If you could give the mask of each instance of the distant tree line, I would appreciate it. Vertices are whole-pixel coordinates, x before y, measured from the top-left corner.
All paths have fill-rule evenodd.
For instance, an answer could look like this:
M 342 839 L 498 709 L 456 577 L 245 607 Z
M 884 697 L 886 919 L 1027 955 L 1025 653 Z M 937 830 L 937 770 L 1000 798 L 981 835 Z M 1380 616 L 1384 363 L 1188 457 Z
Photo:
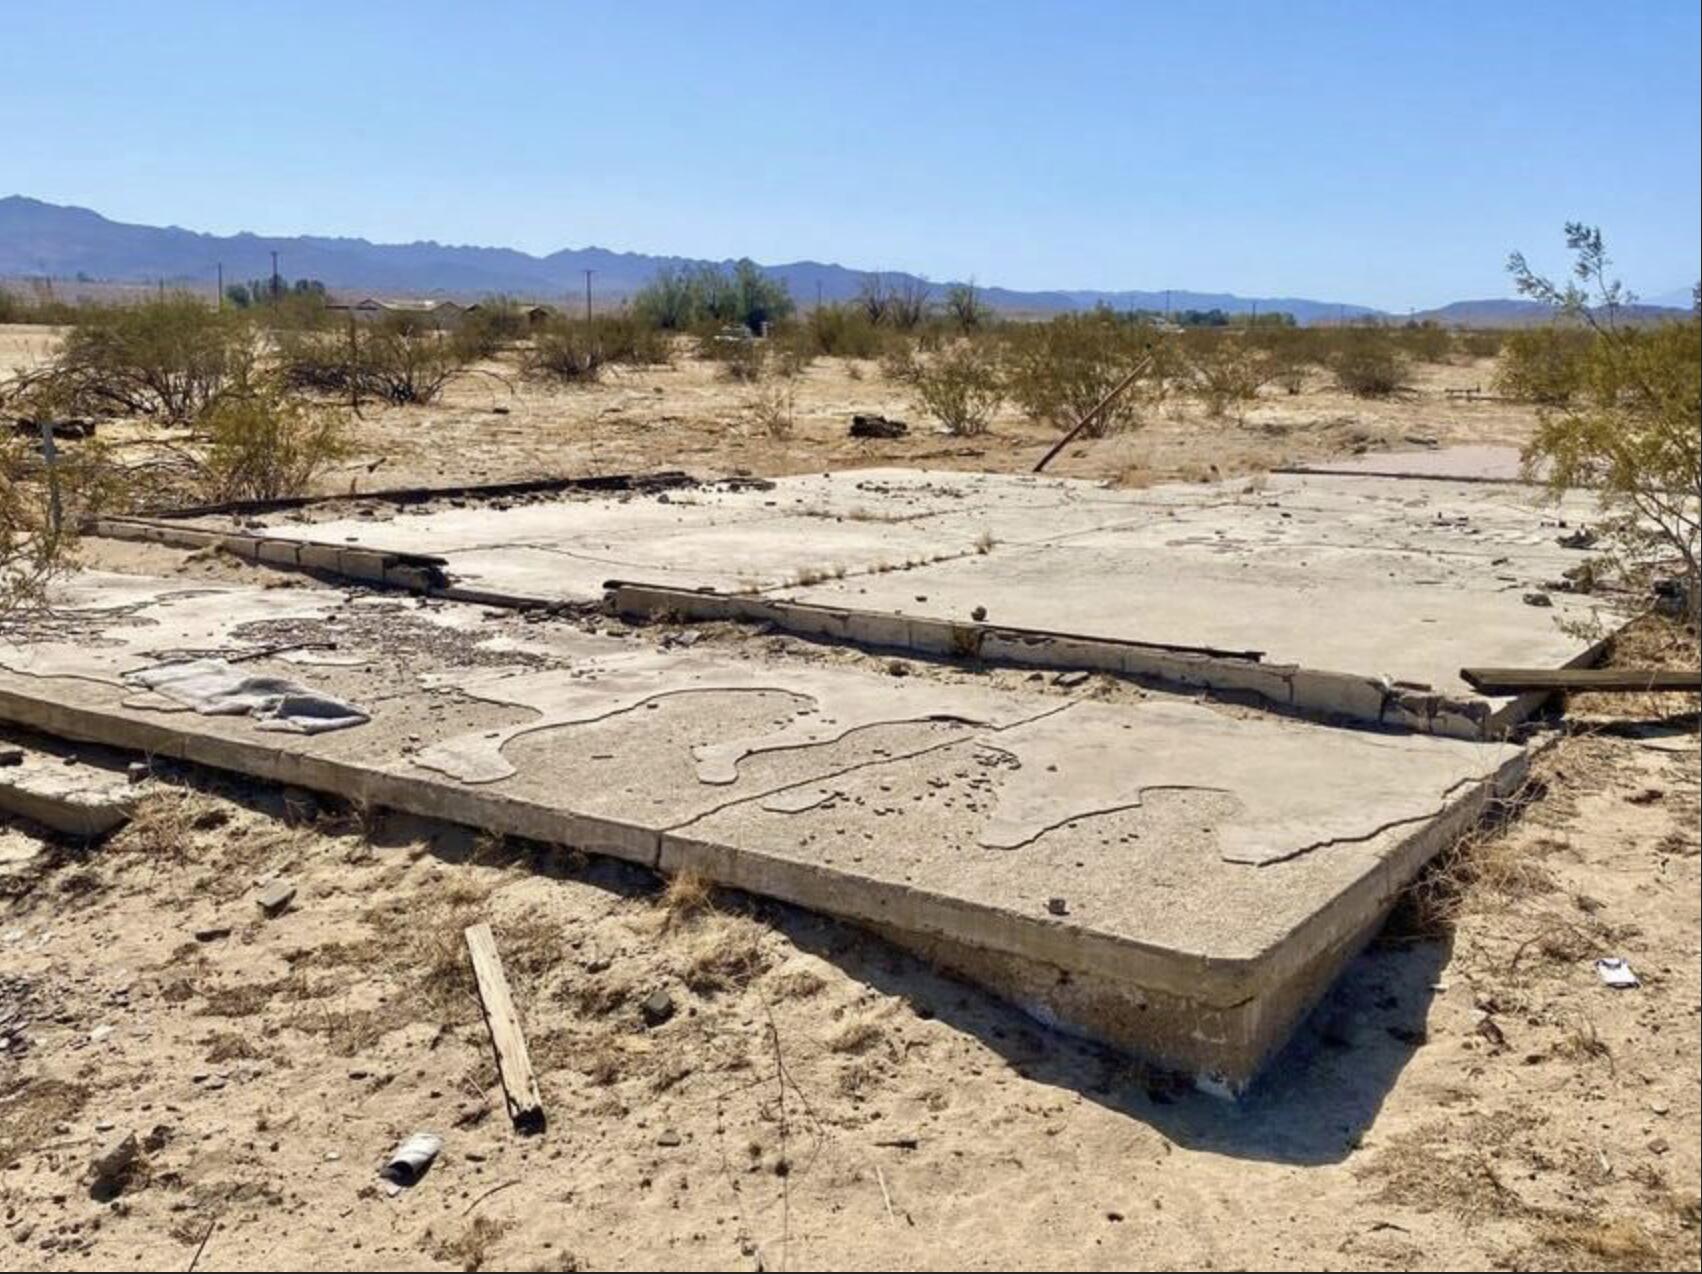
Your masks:
M 246 282 L 228 285 L 225 289 L 225 299 L 237 309 L 246 309 L 264 304 L 287 295 L 325 299 L 327 289 L 321 280 L 302 278 L 291 281 L 280 279 L 252 279 Z

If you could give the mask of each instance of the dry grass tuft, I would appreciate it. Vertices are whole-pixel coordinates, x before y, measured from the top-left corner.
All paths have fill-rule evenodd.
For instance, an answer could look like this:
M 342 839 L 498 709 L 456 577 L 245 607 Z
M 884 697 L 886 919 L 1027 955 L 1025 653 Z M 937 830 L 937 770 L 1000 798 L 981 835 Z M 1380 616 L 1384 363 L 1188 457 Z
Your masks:
M 1489 905 L 1502 905 L 1557 890 L 1558 885 L 1548 868 L 1531 856 L 1528 848 L 1507 835 L 1508 824 L 1543 793 L 1540 784 L 1531 783 L 1504 801 L 1488 820 L 1477 825 L 1432 861 L 1403 894 L 1390 927 L 1397 936 L 1430 939 L 1447 935 L 1465 912 Z
M 706 877 L 688 868 L 670 878 L 656 901 L 662 915 L 662 928 L 666 931 L 711 910 L 713 902 L 713 886 Z
M 510 1227 L 508 1223 L 481 1216 L 475 1218 L 458 1236 L 439 1242 L 432 1254 L 436 1260 L 456 1266 L 465 1271 L 483 1270 L 491 1259 L 493 1248 Z
M 1468 1227 L 1490 1218 L 1528 1217 L 1533 1210 L 1504 1180 L 1496 1157 L 1512 1153 L 1541 1120 L 1527 1111 L 1502 1111 L 1481 1115 L 1464 1129 L 1447 1121 L 1435 1121 L 1390 1138 L 1368 1167 L 1359 1170 L 1358 1176 L 1383 1183 L 1376 1201 L 1423 1213 L 1446 1212 Z
M 777 974 L 768 984 L 770 994 L 774 1000 L 805 999 L 819 994 L 826 986 L 825 980 L 813 971 L 806 969 L 796 969 Z
M 1603 1217 L 1572 1216 L 1546 1221 L 1539 1227 L 1538 1240 L 1546 1258 L 1542 1263 L 1551 1267 L 1579 1270 L 1638 1271 L 1669 1267 L 1673 1259 L 1638 1221 L 1625 1216 Z
M 837 1025 L 823 1041 L 831 1052 L 846 1054 L 862 1055 L 885 1041 L 886 1031 L 883 1021 L 885 1014 L 878 1011 L 867 1011 L 850 1016 Z
M 190 859 L 196 832 L 221 827 L 229 820 L 229 814 L 215 798 L 191 788 L 172 787 L 150 793 L 138 802 L 130 821 L 108 841 L 108 849 L 173 862 L 182 862 Z
M 8 1166 L 24 1151 L 37 1149 L 50 1140 L 55 1126 L 72 1121 L 89 1101 L 90 1091 L 81 1085 L 52 1079 L 27 1079 L 13 1078 L 0 1085 L 0 1168 Z
M 713 914 L 693 928 L 685 950 L 681 977 L 689 989 L 700 995 L 708 995 L 727 990 L 743 988 L 767 969 L 769 961 L 761 946 L 765 931 L 762 927 L 743 917 Z

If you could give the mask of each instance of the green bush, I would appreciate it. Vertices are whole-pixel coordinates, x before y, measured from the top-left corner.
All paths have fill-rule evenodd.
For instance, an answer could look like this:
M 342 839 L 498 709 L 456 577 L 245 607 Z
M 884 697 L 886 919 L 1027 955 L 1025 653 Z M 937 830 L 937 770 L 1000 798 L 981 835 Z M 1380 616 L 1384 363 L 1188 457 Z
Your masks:
M 1475 329 L 1463 328 L 1456 332 L 1456 342 L 1462 354 L 1471 359 L 1495 358 L 1501 353 L 1504 343 L 1505 333 L 1496 329 Z
M 709 264 L 687 269 L 664 268 L 632 298 L 632 313 L 647 325 L 667 331 L 684 332 L 710 324 L 740 324 L 757 334 L 765 324 L 777 324 L 791 316 L 795 306 L 784 283 L 767 277 L 755 263 L 745 258 L 729 268 Z
M 557 318 L 540 328 L 521 357 L 522 373 L 530 378 L 568 384 L 588 384 L 598 379 L 605 364 L 647 365 L 664 364 L 672 358 L 668 335 L 642 323 L 630 315 L 607 315 L 584 319 Z
M 1254 400 L 1260 388 L 1276 377 L 1277 365 L 1268 349 L 1250 340 L 1243 332 L 1228 328 L 1198 328 L 1184 333 L 1181 342 L 1188 387 L 1203 402 L 1210 417 L 1217 418 Z
M 1337 330 L 1333 335 L 1335 348 L 1330 365 L 1338 386 L 1355 396 L 1366 398 L 1389 397 L 1409 385 L 1409 359 L 1388 330 L 1377 326 L 1356 326 Z
M 1637 327 L 1618 321 L 1624 295 L 1620 283 L 1609 276 L 1610 263 L 1600 229 L 1579 222 L 1565 226 L 1566 247 L 1574 253 L 1573 281 L 1561 287 L 1531 271 L 1522 255 L 1514 252 L 1507 263 L 1519 292 L 1552 306 L 1558 316 L 1582 325 L 1590 335 L 1576 356 L 1577 386 L 1566 404 L 1539 406 L 1539 428 L 1525 455 L 1532 475 L 1545 468 L 1552 487 L 1561 492 L 1581 485 L 1595 488 L 1607 518 L 1604 529 L 1626 572 L 1634 577 L 1675 566 L 1685 575 L 1690 626 L 1702 621 L 1702 358 L 1702 318 Z
M 916 400 L 923 410 L 941 423 L 953 435 L 966 436 L 984 434 L 1005 396 L 997 358 L 982 344 L 963 340 L 919 363 L 911 381 Z
M 1045 323 L 1009 325 L 1005 341 L 1006 384 L 1011 397 L 1033 420 L 1070 429 L 1146 358 L 1157 339 L 1151 328 L 1118 318 L 1104 310 L 1086 314 L 1061 315 Z M 1095 438 L 1138 423 L 1142 395 L 1130 391 L 1122 396 L 1085 432 Z M 1163 382 L 1155 373 L 1149 380 L 1155 387 Z
M 1562 406 L 1571 402 L 1583 385 L 1590 348 L 1595 338 L 1587 327 L 1577 324 L 1555 323 L 1511 332 L 1504 340 L 1495 379 L 1496 391 L 1507 397 L 1544 406 Z
M 228 394 L 210 406 L 197 421 L 197 431 L 205 436 L 205 449 L 193 466 L 193 481 L 199 496 L 210 502 L 244 499 L 273 499 L 305 492 L 319 472 L 350 454 L 345 417 L 335 408 L 300 401 L 271 386 L 258 386 L 242 392 Z

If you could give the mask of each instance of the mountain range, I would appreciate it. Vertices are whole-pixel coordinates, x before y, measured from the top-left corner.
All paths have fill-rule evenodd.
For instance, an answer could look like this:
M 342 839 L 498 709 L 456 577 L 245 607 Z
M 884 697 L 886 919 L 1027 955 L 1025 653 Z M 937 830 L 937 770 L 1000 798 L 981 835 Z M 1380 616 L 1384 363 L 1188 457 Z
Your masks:
M 91 210 L 15 195 L 0 198 L 0 278 L 69 280 L 105 284 L 151 284 L 212 289 L 220 265 L 227 283 L 270 276 L 273 252 L 285 278 L 313 278 L 342 293 L 469 298 L 499 293 L 540 301 L 582 295 L 588 269 L 595 295 L 607 301 L 631 296 L 661 269 L 704 264 L 697 259 L 612 251 L 602 248 L 564 249 L 541 257 L 512 249 L 435 243 L 375 244 L 364 239 L 311 236 L 214 235 L 178 228 L 119 223 Z M 1185 290 L 1071 290 L 1025 291 L 989 286 L 978 289 L 984 302 L 1004 312 L 1043 314 L 1090 308 L 1102 302 L 1116 309 L 1289 312 L 1302 324 L 1379 315 L 1372 306 L 1296 297 L 1255 297 Z M 857 294 L 870 272 L 813 260 L 763 266 L 765 273 L 785 282 L 800 305 L 849 300 Z M 1464 301 L 1419 315 L 1458 324 L 1532 322 L 1547 313 L 1545 308 L 1523 300 Z M 923 283 L 918 277 L 892 271 L 881 276 L 891 286 Z M 937 296 L 945 285 L 931 284 Z

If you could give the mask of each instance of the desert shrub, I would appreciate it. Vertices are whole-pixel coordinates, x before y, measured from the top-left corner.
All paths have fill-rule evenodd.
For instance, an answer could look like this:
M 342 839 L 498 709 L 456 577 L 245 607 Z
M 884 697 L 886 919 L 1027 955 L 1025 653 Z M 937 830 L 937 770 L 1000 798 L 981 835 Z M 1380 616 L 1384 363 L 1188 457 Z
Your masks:
M 1462 354 L 1471 359 L 1492 358 L 1497 357 L 1502 351 L 1505 334 L 1498 329 L 1479 329 L 1461 328 L 1455 334 L 1456 343 Z
M 788 378 L 782 377 L 758 390 L 749 407 L 750 412 L 767 436 L 776 440 L 788 440 L 795 432 L 795 392 Z
M 745 258 L 729 268 L 710 264 L 686 269 L 663 268 L 632 299 L 632 313 L 648 326 L 681 333 L 708 324 L 741 324 L 754 333 L 761 331 L 764 324 L 776 324 L 791 316 L 794 306 L 785 282 L 769 278 L 755 263 Z
M 241 385 L 251 376 L 259 350 L 253 324 L 235 312 L 214 310 L 198 298 L 179 294 L 130 306 L 84 306 L 66 335 L 50 369 L 61 398 L 95 414 L 154 414 L 177 424 L 191 420 L 228 387 Z
M 1678 565 L 1688 582 L 1689 622 L 1696 626 L 1702 601 L 1702 574 L 1699 569 L 1702 505 L 1702 318 L 1647 327 L 1622 324 L 1617 313 L 1624 297 L 1620 284 L 1609 277 L 1610 264 L 1600 229 L 1570 222 L 1565 229 L 1567 248 L 1574 253 L 1574 280 L 1563 288 L 1530 270 L 1521 254 L 1514 253 L 1508 263 L 1519 292 L 1550 304 L 1556 312 L 1584 325 L 1593 338 L 1582 348 L 1579 389 L 1568 404 L 1539 407 L 1539 428 L 1525 455 L 1532 473 L 1546 465 L 1550 485 L 1561 491 L 1580 485 L 1596 486 L 1608 520 L 1605 528 L 1624 565 L 1641 571 L 1666 562 Z
M 1431 320 L 1420 322 L 1409 321 L 1396 331 L 1396 339 L 1401 349 L 1410 357 L 1418 361 L 1436 364 L 1447 363 L 1452 356 L 1455 346 L 1452 336 L 1446 328 Z
M 913 384 L 922 364 L 918 361 L 919 344 L 903 338 L 889 343 L 879 360 L 879 368 L 883 378 L 896 384 Z
M 328 359 L 335 359 L 337 349 L 343 350 L 346 383 L 350 378 L 357 393 L 398 405 L 421 405 L 433 402 L 447 385 L 466 374 L 474 357 L 447 334 L 411 315 L 388 315 L 373 322 L 357 324 L 352 343 L 347 334 L 324 333 L 319 336 L 318 351 Z
M 79 529 L 89 518 L 128 502 L 133 483 L 105 446 L 92 438 L 58 445 L 53 474 L 48 472 L 40 443 L 36 437 L 8 432 L 0 436 L 0 635 L 9 616 L 44 602 L 49 583 L 71 565 Z
M 1117 318 L 1105 310 L 1086 314 L 1061 315 L 1045 323 L 1012 325 L 1005 341 L 1006 382 L 1011 397 L 1032 419 L 1062 428 L 1072 427 L 1145 359 L 1155 342 L 1150 328 Z M 1095 438 L 1133 425 L 1138 421 L 1142 394 L 1125 393 L 1086 432 Z M 1151 379 L 1154 386 L 1163 382 L 1156 373 Z
M 305 492 L 318 474 L 350 453 L 346 421 L 341 411 L 324 405 L 304 402 L 271 384 L 221 396 L 197 421 L 197 432 L 204 437 L 204 448 L 192 458 L 192 484 L 204 500 L 273 499 Z
M 1338 385 L 1355 396 L 1366 398 L 1387 397 L 1408 387 L 1409 359 L 1388 330 L 1378 326 L 1356 326 L 1336 330 L 1330 366 Z
M 1250 330 L 1245 339 L 1252 347 L 1262 351 L 1268 365 L 1270 383 L 1277 384 L 1286 394 L 1297 395 L 1303 390 L 1307 373 L 1322 357 L 1316 330 L 1299 328 L 1291 325 L 1261 325 Z
M 585 384 L 597 380 L 606 364 L 648 365 L 668 362 L 672 354 L 666 334 L 627 315 L 607 315 L 584 319 L 557 318 L 539 329 L 521 359 L 522 373 L 530 378 L 568 384 Z
M 823 356 L 866 359 L 879 357 L 892 342 L 890 333 L 882 331 L 859 307 L 836 306 L 819 306 L 809 312 L 799 327 L 806 347 Z
M 26 296 L 5 288 L 0 288 L 0 325 L 16 324 L 67 325 L 76 321 L 83 307 L 76 302 L 57 298 L 49 281 L 39 280 L 32 287 L 32 295 Z
M 470 361 L 489 358 L 526 337 L 530 329 L 529 312 L 519 303 L 506 296 L 488 296 L 463 313 L 452 332 L 452 339 Z
M 1583 386 L 1590 346 L 1595 338 L 1587 326 L 1577 323 L 1556 323 L 1511 332 L 1505 339 L 1495 377 L 1496 391 L 1507 397 L 1544 406 L 1568 405 Z
M 754 383 L 760 380 L 768 369 L 768 343 L 752 336 L 746 328 L 735 326 L 705 329 L 699 334 L 697 346 L 698 357 L 717 365 L 720 375 L 725 379 L 738 383 Z
M 971 332 L 990 325 L 992 318 L 992 311 L 981 298 L 972 279 L 967 283 L 949 285 L 946 290 L 944 308 L 949 321 L 961 332 Z
M 943 425 L 950 434 L 964 436 L 984 434 L 1005 396 L 998 361 L 989 348 L 979 342 L 959 342 L 919 363 L 911 382 L 918 405 Z
M 1203 328 L 1184 333 L 1181 346 L 1188 387 L 1204 404 L 1209 416 L 1216 418 L 1255 399 L 1260 388 L 1275 377 L 1276 365 L 1268 349 L 1252 342 L 1243 333 L 1230 329 Z

